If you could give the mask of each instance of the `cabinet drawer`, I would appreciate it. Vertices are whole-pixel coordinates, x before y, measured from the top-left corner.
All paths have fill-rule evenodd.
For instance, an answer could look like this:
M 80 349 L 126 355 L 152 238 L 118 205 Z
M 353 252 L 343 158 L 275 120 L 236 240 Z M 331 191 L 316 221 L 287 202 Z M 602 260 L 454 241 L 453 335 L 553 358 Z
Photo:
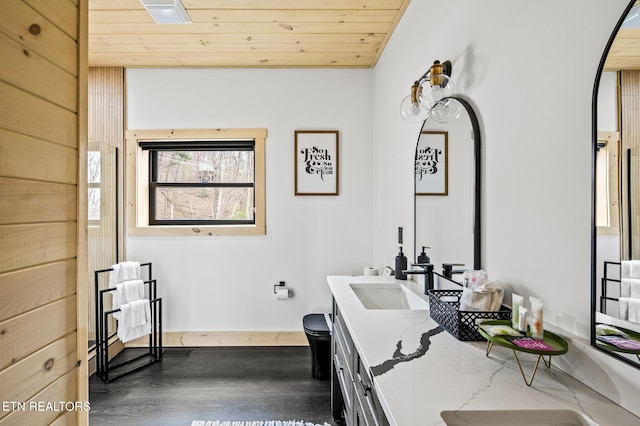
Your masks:
M 363 414 L 368 426 L 387 426 L 389 425 L 376 393 L 369 375 L 360 359 L 359 355 L 357 355 L 357 362 L 355 370 L 354 383 L 356 398 L 362 406 Z
M 353 394 L 353 381 L 348 375 L 346 368 L 344 368 L 338 356 L 334 354 L 334 366 L 338 384 L 339 385 L 342 402 L 342 406 L 343 415 L 347 424 L 348 425 L 352 424 L 351 417 L 353 410 L 354 395 Z
M 348 375 L 349 379 L 353 379 L 353 346 L 348 344 L 345 338 L 340 332 L 334 334 L 333 345 L 334 355 L 338 357 L 341 367 L 345 369 L 346 374 Z
M 340 312 L 336 307 L 335 320 L 335 328 L 338 330 L 334 330 L 334 334 L 336 331 L 344 340 L 346 345 L 349 349 L 349 354 L 352 354 L 353 348 L 354 346 L 353 341 Z
M 354 401 L 353 422 L 353 426 L 372 426 L 372 424 L 365 413 L 362 403 L 361 398 L 356 397 Z
M 355 351 L 353 341 L 342 318 L 342 316 L 336 306 L 334 317 L 335 318 L 334 327 L 334 331 L 333 335 L 334 339 L 333 346 L 334 353 L 338 353 L 342 357 L 341 362 L 342 366 L 347 370 L 350 378 L 353 379 L 353 375 L 355 355 Z

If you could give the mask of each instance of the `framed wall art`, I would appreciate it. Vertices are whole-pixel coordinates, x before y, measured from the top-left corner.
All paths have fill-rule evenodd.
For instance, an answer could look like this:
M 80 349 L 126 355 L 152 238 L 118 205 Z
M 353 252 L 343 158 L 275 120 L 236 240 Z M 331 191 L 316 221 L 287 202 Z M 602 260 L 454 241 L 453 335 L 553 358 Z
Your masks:
M 442 131 L 422 131 L 420 137 L 416 150 L 415 161 L 415 195 L 448 195 L 448 132 Z
M 339 195 L 339 130 L 296 130 L 295 135 L 294 157 L 295 161 L 295 182 L 294 187 L 295 195 Z

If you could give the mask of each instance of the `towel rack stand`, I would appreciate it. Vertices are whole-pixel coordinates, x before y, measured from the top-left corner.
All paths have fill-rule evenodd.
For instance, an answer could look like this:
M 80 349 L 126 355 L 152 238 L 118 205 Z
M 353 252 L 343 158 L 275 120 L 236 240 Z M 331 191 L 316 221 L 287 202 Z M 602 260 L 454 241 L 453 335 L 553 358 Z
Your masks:
M 601 281 L 600 311 L 603 315 L 607 313 L 607 301 L 618 302 L 618 298 L 609 296 L 609 290 L 608 285 L 612 283 L 617 283 L 618 287 L 618 294 L 620 290 L 621 276 L 621 262 L 616 262 L 604 261 L 604 272 Z M 611 270 L 614 268 L 618 270 L 617 278 L 613 278 L 612 275 L 616 276 Z
M 105 310 L 104 296 L 116 290 L 115 288 L 99 289 L 99 280 L 100 274 L 113 271 L 113 268 L 98 270 L 94 271 L 95 290 L 96 352 L 96 374 L 102 381 L 106 383 L 162 360 L 163 351 L 162 340 L 162 298 L 157 297 L 157 280 L 152 278 L 152 263 L 141 263 L 140 267 L 148 267 L 148 280 L 142 282 L 149 287 L 149 296 L 151 316 L 151 333 L 149 337 L 148 351 L 133 358 L 120 362 L 110 361 L 108 353 L 109 345 L 109 316 L 121 309 Z M 146 363 L 140 363 L 144 358 L 148 359 Z

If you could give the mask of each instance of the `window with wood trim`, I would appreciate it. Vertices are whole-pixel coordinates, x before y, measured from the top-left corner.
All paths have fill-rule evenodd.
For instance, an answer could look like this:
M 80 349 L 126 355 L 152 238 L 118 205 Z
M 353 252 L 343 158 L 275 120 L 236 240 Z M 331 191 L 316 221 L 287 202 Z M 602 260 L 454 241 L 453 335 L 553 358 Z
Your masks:
M 255 224 L 254 169 L 254 140 L 234 141 L 216 141 L 180 141 L 175 143 L 157 142 L 140 142 L 141 149 L 149 151 L 150 160 L 149 175 L 149 225 L 198 225 Z
M 127 148 L 129 157 L 135 157 L 135 161 L 129 161 L 136 169 L 128 171 L 135 177 L 136 186 L 131 189 L 136 193 L 135 211 L 129 211 L 128 218 L 136 223 L 135 228 L 129 224 L 129 235 L 265 235 L 264 144 L 267 130 L 257 129 L 217 129 L 213 130 L 134 131 L 127 132 Z M 131 203 L 126 204 L 133 209 Z

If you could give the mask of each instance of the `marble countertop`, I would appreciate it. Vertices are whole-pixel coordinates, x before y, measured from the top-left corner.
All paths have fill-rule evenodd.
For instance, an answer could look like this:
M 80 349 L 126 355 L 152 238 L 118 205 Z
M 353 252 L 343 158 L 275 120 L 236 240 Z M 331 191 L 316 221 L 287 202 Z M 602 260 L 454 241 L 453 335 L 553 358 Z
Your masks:
M 350 287 L 349 283 L 401 283 L 425 298 L 416 282 L 396 280 L 392 277 L 372 276 L 328 276 L 327 281 L 364 364 L 369 371 L 386 415 L 392 426 L 445 425 L 440 415 L 441 411 L 487 410 L 572 410 L 594 423 L 604 426 L 640 425 L 640 419 L 555 367 L 547 368 L 541 363 L 531 387 L 526 386 L 511 350 L 495 346 L 487 358 L 485 354 L 486 342 L 463 342 L 457 340 L 430 318 L 429 310 L 388 310 L 366 309 Z M 536 355 L 521 354 L 520 358 L 526 375 L 530 376 L 536 361 Z

